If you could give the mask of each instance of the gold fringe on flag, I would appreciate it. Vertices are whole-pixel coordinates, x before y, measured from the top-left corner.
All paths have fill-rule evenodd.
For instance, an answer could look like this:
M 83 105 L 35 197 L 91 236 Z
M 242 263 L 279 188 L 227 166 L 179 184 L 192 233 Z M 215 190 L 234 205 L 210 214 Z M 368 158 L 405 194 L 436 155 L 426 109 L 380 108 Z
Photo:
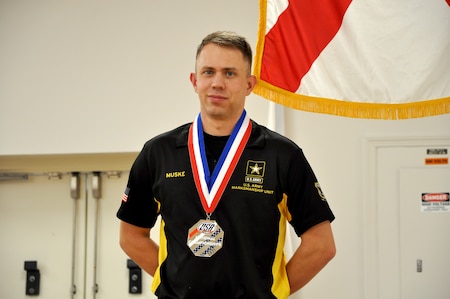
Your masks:
M 253 91 L 254 93 L 259 95 L 274 102 L 294 109 L 318 113 L 328 114 L 345 117 L 373 119 L 396 120 L 427 117 L 450 113 L 450 97 L 423 101 L 395 104 L 364 103 L 360 102 L 353 102 L 295 94 L 274 86 L 264 81 L 260 80 Z
M 317 113 L 329 114 L 344 117 L 373 119 L 396 120 L 427 117 L 450 113 L 450 96 L 436 99 L 404 103 L 375 103 L 357 102 L 309 96 L 290 92 L 273 85 L 260 79 L 262 57 L 263 55 L 266 26 L 267 4 L 267 0 L 260 0 L 259 3 L 260 12 L 254 69 L 254 74 L 258 79 L 258 83 L 253 91 L 254 93 L 274 102 L 294 109 Z

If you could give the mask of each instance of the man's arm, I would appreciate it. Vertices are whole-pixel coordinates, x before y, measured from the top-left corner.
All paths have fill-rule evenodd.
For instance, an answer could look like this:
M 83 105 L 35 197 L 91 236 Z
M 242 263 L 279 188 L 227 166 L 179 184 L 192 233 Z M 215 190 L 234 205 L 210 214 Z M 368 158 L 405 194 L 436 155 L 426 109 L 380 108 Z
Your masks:
M 329 221 L 325 221 L 314 226 L 301 235 L 301 243 L 292 257 L 289 261 L 286 266 L 288 276 L 291 289 L 291 294 L 297 291 L 307 284 L 335 255 L 336 251 L 331 225 Z
M 136 226 L 123 221 L 120 222 L 120 246 L 129 257 L 146 272 L 152 276 L 154 275 L 158 265 L 158 253 L 159 247 L 150 237 L 150 229 Z

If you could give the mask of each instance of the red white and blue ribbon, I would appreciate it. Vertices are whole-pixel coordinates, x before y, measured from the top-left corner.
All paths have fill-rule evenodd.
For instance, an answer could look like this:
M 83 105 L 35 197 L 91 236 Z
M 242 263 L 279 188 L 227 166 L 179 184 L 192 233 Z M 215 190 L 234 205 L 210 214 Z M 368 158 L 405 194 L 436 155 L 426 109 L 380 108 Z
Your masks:
M 240 118 L 234 128 L 226 144 L 217 164 L 214 169 L 211 175 L 206 157 L 206 153 L 203 135 L 203 129 L 200 113 L 192 124 L 189 131 L 188 144 L 191 165 L 195 183 L 204 210 L 209 215 L 214 211 L 236 166 L 248 140 L 252 129 L 251 121 L 244 110 Z

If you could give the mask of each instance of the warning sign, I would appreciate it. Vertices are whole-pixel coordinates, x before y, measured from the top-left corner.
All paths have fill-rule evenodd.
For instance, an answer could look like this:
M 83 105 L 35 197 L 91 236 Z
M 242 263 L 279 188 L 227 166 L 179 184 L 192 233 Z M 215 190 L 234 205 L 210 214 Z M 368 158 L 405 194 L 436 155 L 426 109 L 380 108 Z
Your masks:
M 422 193 L 422 198 L 421 200 L 422 204 L 421 206 L 422 212 L 449 212 L 450 210 L 450 193 Z
M 425 164 L 428 165 L 445 165 L 449 163 L 449 161 L 447 157 L 443 158 L 426 158 L 425 160 Z

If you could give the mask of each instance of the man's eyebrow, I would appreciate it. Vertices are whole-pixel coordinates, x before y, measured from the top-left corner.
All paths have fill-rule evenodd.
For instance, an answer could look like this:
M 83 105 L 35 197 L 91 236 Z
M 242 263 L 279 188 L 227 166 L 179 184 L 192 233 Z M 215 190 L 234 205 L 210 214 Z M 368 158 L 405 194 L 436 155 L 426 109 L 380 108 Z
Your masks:
M 235 67 L 225 67 L 223 68 L 218 69 L 221 70 L 230 71 L 232 71 L 230 70 L 235 71 L 239 69 Z M 200 68 L 202 69 L 200 70 L 210 70 L 212 69 L 216 70 L 217 68 L 209 66 L 204 66 Z
M 231 71 L 235 71 L 239 69 L 235 67 L 226 67 L 228 68 L 224 68 L 224 70 Z

